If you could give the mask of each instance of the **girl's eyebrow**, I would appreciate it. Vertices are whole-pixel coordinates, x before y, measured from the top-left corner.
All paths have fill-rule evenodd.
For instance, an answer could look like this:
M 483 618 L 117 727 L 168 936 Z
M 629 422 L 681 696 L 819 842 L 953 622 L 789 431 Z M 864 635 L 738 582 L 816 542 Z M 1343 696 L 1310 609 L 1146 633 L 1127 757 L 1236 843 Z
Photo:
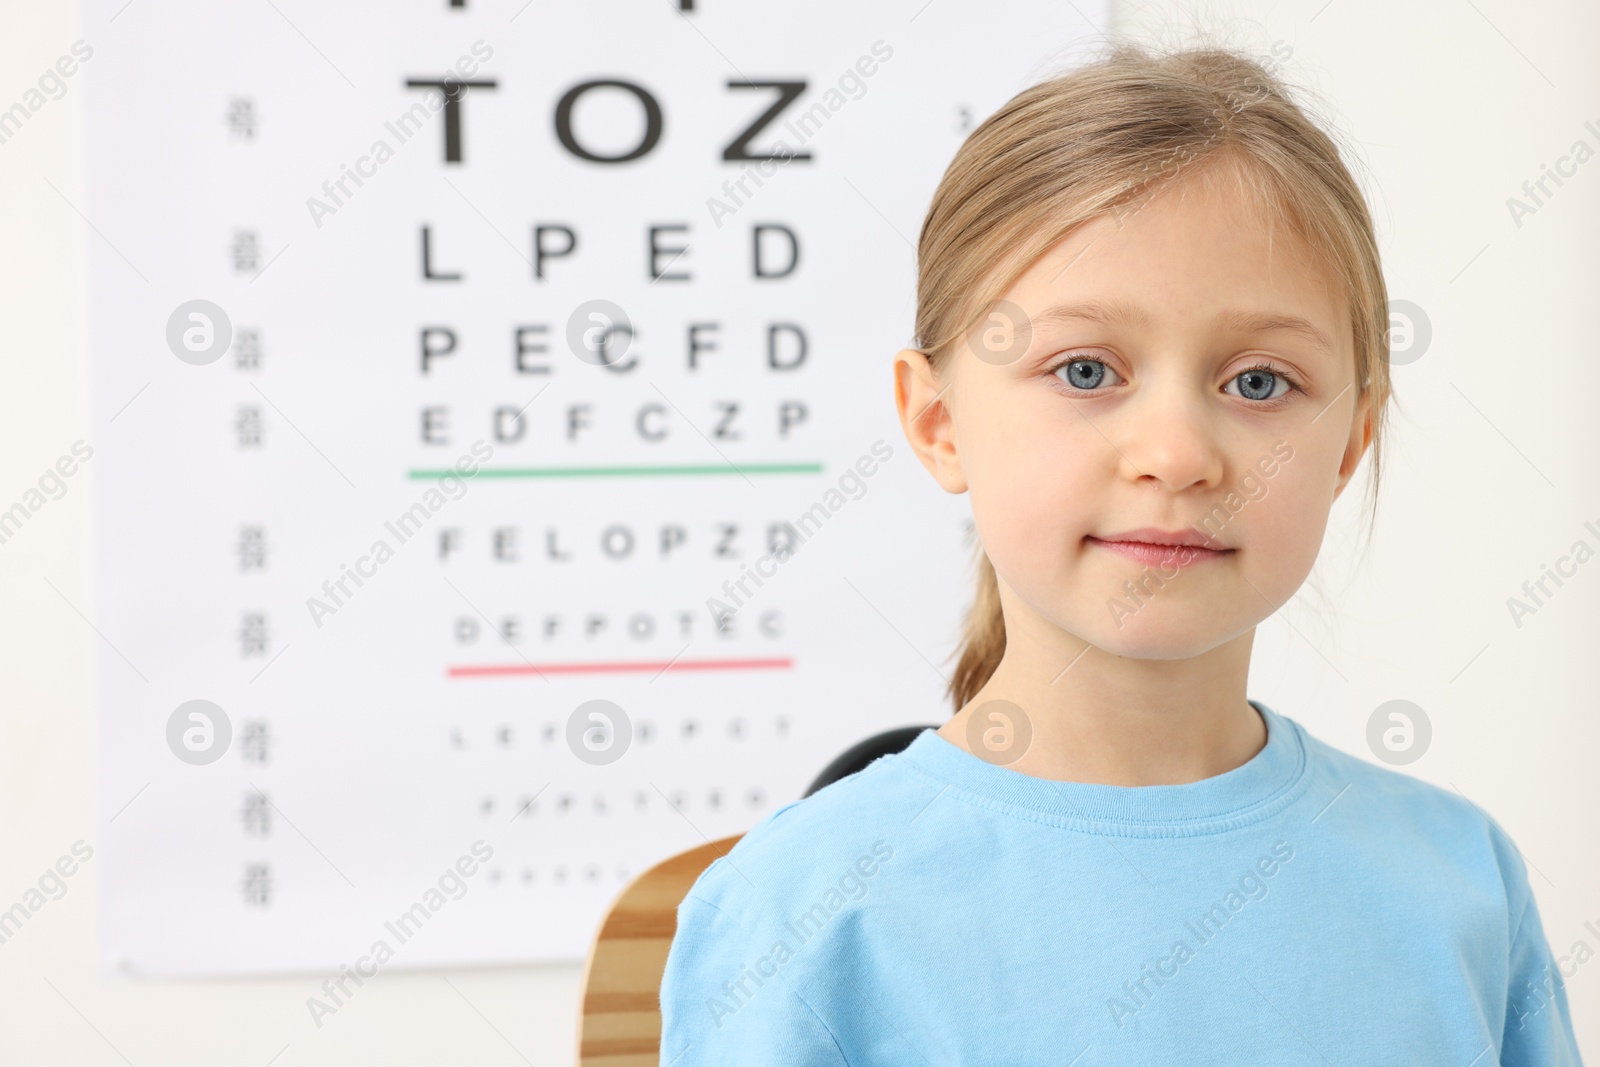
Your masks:
M 1320 349 L 1329 356 L 1338 357 L 1338 350 L 1326 334 L 1307 319 L 1289 314 L 1253 312 L 1240 309 L 1224 309 L 1215 315 L 1218 326 L 1238 332 L 1253 334 L 1287 331 Z M 1146 327 L 1152 325 L 1152 318 L 1148 312 L 1134 304 L 1122 301 L 1086 301 L 1054 305 L 1031 317 L 1030 324 L 1035 329 L 1063 324 L 1074 321 L 1086 321 L 1104 324 L 1125 323 Z

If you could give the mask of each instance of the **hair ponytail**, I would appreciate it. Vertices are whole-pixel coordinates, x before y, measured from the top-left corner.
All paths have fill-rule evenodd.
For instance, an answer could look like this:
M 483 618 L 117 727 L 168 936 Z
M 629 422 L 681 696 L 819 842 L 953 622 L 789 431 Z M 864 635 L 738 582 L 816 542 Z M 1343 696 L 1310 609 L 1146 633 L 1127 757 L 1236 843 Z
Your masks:
M 955 710 L 959 710 L 985 685 L 999 664 L 1006 647 L 1006 634 L 998 590 L 997 575 L 980 543 L 975 546 L 974 568 L 978 574 L 973 602 L 966 618 L 957 666 L 949 687 Z

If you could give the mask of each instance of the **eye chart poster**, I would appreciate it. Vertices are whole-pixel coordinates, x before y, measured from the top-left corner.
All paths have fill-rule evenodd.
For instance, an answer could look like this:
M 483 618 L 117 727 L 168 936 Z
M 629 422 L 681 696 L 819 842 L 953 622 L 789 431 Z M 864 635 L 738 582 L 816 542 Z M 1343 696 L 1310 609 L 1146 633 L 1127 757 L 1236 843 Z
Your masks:
M 666 856 L 748 828 L 800 794 L 833 755 L 878 729 L 944 719 L 943 673 L 968 595 L 965 499 L 941 494 L 907 449 L 893 415 L 889 356 L 912 337 L 915 239 L 934 184 L 971 125 L 1104 29 L 1104 4 L 685 0 L 422 0 L 338 3 L 91 0 L 84 9 L 90 279 L 102 858 L 105 964 L 112 974 L 159 976 L 582 959 L 607 904 L 632 877 Z

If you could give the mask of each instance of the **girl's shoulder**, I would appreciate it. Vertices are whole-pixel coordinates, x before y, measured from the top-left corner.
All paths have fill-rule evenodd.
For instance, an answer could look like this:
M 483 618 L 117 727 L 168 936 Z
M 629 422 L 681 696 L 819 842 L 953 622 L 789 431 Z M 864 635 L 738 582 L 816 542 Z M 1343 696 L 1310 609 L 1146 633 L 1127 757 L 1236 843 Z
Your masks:
M 1317 822 L 1338 833 L 1341 829 L 1368 851 L 1402 850 L 1415 869 L 1431 868 L 1456 874 L 1473 872 L 1497 879 L 1504 887 L 1515 917 L 1527 900 L 1527 866 L 1508 831 L 1479 804 L 1457 788 L 1440 786 L 1401 769 L 1348 753 L 1300 729 L 1308 755 L 1308 772 L 1318 777 L 1308 792 L 1315 800 Z

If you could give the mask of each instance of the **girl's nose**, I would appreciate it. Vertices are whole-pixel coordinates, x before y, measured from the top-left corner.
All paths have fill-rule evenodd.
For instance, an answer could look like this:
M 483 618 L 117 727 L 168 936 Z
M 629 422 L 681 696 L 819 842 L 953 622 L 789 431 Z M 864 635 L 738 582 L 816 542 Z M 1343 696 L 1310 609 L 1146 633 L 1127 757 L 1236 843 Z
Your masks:
M 1187 387 L 1144 390 L 1119 412 L 1115 432 L 1107 431 L 1119 450 L 1122 476 L 1135 480 L 1149 480 L 1159 483 L 1170 492 L 1177 493 L 1196 485 L 1215 487 L 1222 480 L 1225 463 L 1217 425 L 1204 400 Z

